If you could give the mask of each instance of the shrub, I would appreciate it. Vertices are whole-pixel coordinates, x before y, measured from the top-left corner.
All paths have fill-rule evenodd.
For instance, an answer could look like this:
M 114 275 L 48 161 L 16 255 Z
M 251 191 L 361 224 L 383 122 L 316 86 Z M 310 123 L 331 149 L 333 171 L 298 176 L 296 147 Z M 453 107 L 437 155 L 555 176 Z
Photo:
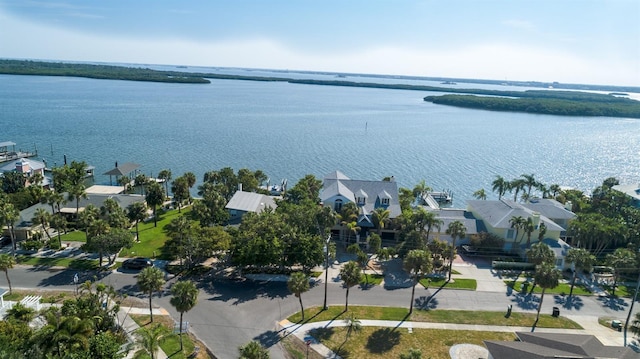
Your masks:
M 29 251 L 36 251 L 43 247 L 44 243 L 40 241 L 34 240 L 27 240 L 20 243 L 20 247 L 24 250 Z

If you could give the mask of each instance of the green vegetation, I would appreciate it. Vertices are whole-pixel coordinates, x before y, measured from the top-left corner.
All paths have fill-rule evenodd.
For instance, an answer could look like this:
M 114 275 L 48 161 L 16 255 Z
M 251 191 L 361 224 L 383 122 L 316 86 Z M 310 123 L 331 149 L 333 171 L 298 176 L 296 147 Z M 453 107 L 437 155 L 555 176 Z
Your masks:
M 156 228 L 153 221 L 139 224 L 139 242 L 134 243 L 131 248 L 124 248 L 119 255 L 123 257 L 134 257 L 138 256 L 145 257 L 154 258 L 154 253 L 156 258 L 165 259 L 169 259 L 168 254 L 162 251 L 162 247 L 169 238 L 164 229 L 165 226 L 170 223 L 172 219 L 176 218 L 182 213 L 178 213 L 178 210 L 171 210 L 167 212 L 159 215 L 158 225 Z M 187 211 L 183 211 L 184 215 Z
M 56 266 L 60 267 L 64 267 L 81 270 L 91 270 L 100 268 L 97 260 L 58 258 L 46 258 L 38 257 L 22 256 L 18 256 L 17 260 L 19 264 L 28 265 L 47 267 L 52 267 Z
M 524 290 L 530 291 L 532 283 L 524 281 L 504 280 L 505 284 L 512 289 L 517 292 L 521 292 Z M 546 292 L 550 294 L 563 294 L 568 295 L 570 291 L 570 284 L 566 283 L 560 283 L 557 287 L 548 289 Z M 594 294 L 585 287 L 581 285 L 575 285 L 573 293 L 575 295 L 591 295 Z M 533 291 L 533 292 L 538 294 L 542 293 L 542 289 L 536 286 Z M 523 289 L 523 285 L 526 287 Z M 620 290 L 623 287 L 619 287 Z M 527 283 L 526 285 L 523 283 Z
M 189 355 L 193 352 L 196 345 L 195 342 L 195 338 L 189 335 L 183 337 L 183 350 L 180 350 L 180 339 L 178 334 L 173 332 L 173 324 L 174 322 L 172 318 L 168 316 L 159 316 L 155 318 L 154 323 L 159 323 L 167 328 L 172 333 L 162 337 L 160 341 L 160 348 L 173 359 L 184 359 L 189 358 Z M 131 315 L 131 317 L 141 328 L 151 324 L 149 315 Z M 197 358 L 203 358 L 208 357 L 201 354 Z M 145 358 L 144 355 L 138 358 Z M 150 356 L 146 356 L 146 357 L 150 358 Z
M 523 112 L 528 113 L 568 116 L 599 116 L 633 118 L 640 118 L 640 102 L 632 99 L 600 94 L 589 94 L 576 92 L 540 91 L 530 91 L 520 92 L 499 92 L 498 96 L 515 96 L 515 98 L 465 95 L 454 95 L 426 96 L 424 100 L 436 104 L 495 111 Z
M 384 279 L 384 275 L 376 274 L 371 274 L 365 273 L 362 277 L 361 282 L 360 280 L 360 285 L 369 286 L 380 285 Z
M 475 279 L 455 278 L 451 281 L 449 281 L 445 278 L 422 278 L 419 283 L 426 288 L 432 287 L 430 288 L 442 287 L 445 289 L 455 289 L 476 290 L 477 286 L 477 282 Z
M 507 319 L 504 312 L 451 310 L 415 310 L 410 315 L 407 308 L 364 306 L 350 306 L 348 312 L 344 312 L 342 307 L 332 306 L 326 310 L 316 307 L 305 309 L 306 322 L 314 322 L 346 319 L 350 314 L 361 320 L 381 320 L 427 322 L 440 323 L 452 323 L 478 325 L 514 326 L 529 327 L 534 323 L 536 315 L 532 313 L 525 313 L 513 312 Z M 537 327 L 573 329 L 582 329 L 578 324 L 566 318 L 547 315 L 541 315 Z M 286 318 L 293 323 L 299 323 L 301 319 L 301 313 L 296 313 Z
M 65 242 L 79 242 L 86 243 L 86 235 L 84 232 L 80 231 L 71 231 L 67 233 L 60 236 L 60 239 L 63 244 L 63 248 Z
M 5 74 L 28 75 L 61 76 L 83 77 L 97 79 L 108 79 L 138 81 L 163 82 L 176 83 L 211 83 L 197 74 L 171 71 L 159 71 L 141 68 L 106 65 L 78 64 L 21 60 L 0 60 L 0 73 Z
M 414 329 L 410 335 L 405 329 L 392 328 L 364 327 L 350 336 L 349 340 L 345 341 L 347 329 L 343 327 L 318 328 L 310 333 L 329 348 L 344 358 L 397 358 L 409 348 L 419 349 L 423 353 L 428 353 L 428 358 L 449 358 L 449 350 L 452 345 L 466 343 L 483 346 L 483 340 L 494 340 L 513 341 L 516 336 L 512 333 L 473 331 L 440 330 L 426 329 Z

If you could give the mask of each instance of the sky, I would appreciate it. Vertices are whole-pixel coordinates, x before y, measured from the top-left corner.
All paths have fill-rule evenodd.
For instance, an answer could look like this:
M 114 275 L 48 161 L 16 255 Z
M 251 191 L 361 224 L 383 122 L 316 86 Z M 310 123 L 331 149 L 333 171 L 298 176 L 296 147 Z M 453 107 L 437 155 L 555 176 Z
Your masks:
M 504 80 L 640 86 L 640 0 L 288 0 L 23 0 L 0 0 L 0 58 L 251 68 Z

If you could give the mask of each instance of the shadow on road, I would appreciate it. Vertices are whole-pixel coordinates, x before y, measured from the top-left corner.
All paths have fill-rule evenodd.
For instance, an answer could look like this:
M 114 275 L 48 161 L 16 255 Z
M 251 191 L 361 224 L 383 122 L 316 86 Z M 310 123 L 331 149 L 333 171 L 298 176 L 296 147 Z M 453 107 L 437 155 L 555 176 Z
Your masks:
M 621 311 L 625 310 L 628 305 L 624 300 L 618 297 L 606 296 L 601 296 L 597 298 L 603 305 L 604 306 L 610 309 L 617 311 Z
M 555 304 L 561 305 L 564 308 L 570 310 L 581 310 L 584 305 L 582 298 L 581 298 L 577 296 L 572 296 L 570 299 L 568 296 L 560 295 L 556 295 L 554 296 Z
M 260 282 L 248 280 L 242 281 L 236 281 L 220 279 L 200 283 L 200 288 L 212 296 L 207 300 L 216 301 L 230 302 L 234 305 L 238 305 L 259 298 L 279 299 L 287 297 L 290 293 L 285 282 Z
M 513 294 L 511 301 L 515 303 L 516 306 L 522 309 L 526 309 L 529 310 L 538 308 L 539 299 L 536 295 L 523 294 L 519 293 L 514 295 Z

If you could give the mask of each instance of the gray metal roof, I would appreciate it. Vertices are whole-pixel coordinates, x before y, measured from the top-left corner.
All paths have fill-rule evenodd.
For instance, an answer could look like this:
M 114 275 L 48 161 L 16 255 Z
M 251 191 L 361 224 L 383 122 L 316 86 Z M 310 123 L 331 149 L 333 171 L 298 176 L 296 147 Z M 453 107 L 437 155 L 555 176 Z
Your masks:
M 0 172 L 8 172 L 16 170 L 16 164 L 20 162 L 23 162 L 28 164 L 31 169 L 36 170 L 44 169 L 46 165 L 42 162 L 26 158 L 21 158 L 16 160 L 15 160 L 8 163 L 0 167 Z
M 251 212 L 258 213 L 262 212 L 265 208 L 270 207 L 274 209 L 278 207 L 272 197 L 256 193 L 250 192 L 236 191 L 233 196 L 225 207 L 227 209 L 236 210 L 246 212 Z
M 559 202 L 555 200 L 551 199 L 532 199 L 527 203 L 523 203 L 522 206 L 537 212 L 546 217 L 552 219 L 556 219 L 569 220 L 575 218 L 575 214 L 567 209 Z
M 507 229 L 512 228 L 510 221 L 512 217 L 520 216 L 526 219 L 534 216 L 534 210 L 527 208 L 520 204 L 506 199 L 499 200 L 471 200 L 467 201 L 468 206 L 472 212 L 474 212 L 484 221 L 494 228 L 500 228 Z M 548 231 L 562 231 L 566 230 L 541 213 L 540 214 L 540 221 L 546 225 Z
M 127 162 L 119 165 L 118 166 L 116 162 L 116 167 L 113 169 L 109 171 L 104 173 L 104 175 L 117 176 L 122 176 L 127 175 L 132 172 L 139 168 L 140 166 L 139 164 Z
M 375 208 L 382 207 L 380 194 L 389 199 L 389 204 L 387 208 L 390 212 L 390 218 L 397 218 L 401 213 L 399 201 L 398 187 L 396 181 L 381 181 L 359 180 L 353 180 L 349 179 L 338 171 L 335 171 L 332 176 L 325 177 L 320 195 L 320 200 L 325 201 L 337 195 L 343 196 L 356 204 L 356 197 L 355 193 L 376 194 L 375 198 L 371 197 L 367 198 L 366 202 L 362 209 L 364 214 L 372 213 Z M 332 177 L 345 177 L 342 179 L 335 179 Z
M 616 185 L 611 188 L 615 190 L 623 193 L 637 200 L 640 200 L 640 184 L 631 184 L 627 185 Z

